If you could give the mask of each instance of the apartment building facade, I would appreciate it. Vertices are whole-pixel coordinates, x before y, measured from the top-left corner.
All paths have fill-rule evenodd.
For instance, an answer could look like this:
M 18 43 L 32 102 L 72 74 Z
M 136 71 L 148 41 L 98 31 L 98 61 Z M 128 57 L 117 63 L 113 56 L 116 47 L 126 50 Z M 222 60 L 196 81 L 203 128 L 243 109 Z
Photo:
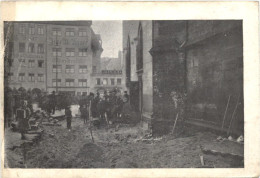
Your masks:
M 120 90 L 121 92 L 124 90 L 124 86 L 122 80 L 122 70 L 102 70 L 101 72 L 97 73 L 93 73 L 92 76 L 93 80 L 95 81 L 94 86 L 94 92 L 98 92 L 102 93 L 105 91 L 110 91 L 114 89 Z
M 11 53 L 8 55 L 9 67 L 8 74 L 7 83 L 9 87 L 18 89 L 21 87 L 28 89 L 38 88 L 42 90 L 46 90 L 46 29 L 46 25 L 38 23 L 14 23 L 9 25 L 6 39 L 10 39 L 7 45 L 8 50 Z
M 12 47 L 12 51 L 13 55 L 9 56 L 10 60 L 13 61 L 8 74 L 8 86 L 11 88 L 18 88 L 22 87 L 26 89 L 32 89 L 37 88 L 46 91 L 50 93 L 54 91 L 61 93 L 63 92 L 78 95 L 91 90 L 92 85 L 91 73 L 96 70 L 98 61 L 103 50 L 100 36 L 95 34 L 91 28 L 91 21 L 85 21 L 63 22 L 12 22 L 12 33 L 13 39 L 8 45 Z

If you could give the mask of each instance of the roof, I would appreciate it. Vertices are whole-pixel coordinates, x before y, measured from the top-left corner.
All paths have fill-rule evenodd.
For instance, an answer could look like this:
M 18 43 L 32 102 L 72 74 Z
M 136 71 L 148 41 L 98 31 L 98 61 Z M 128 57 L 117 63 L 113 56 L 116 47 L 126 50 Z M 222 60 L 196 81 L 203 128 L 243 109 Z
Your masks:
M 121 61 L 121 59 L 119 58 L 113 58 L 103 57 L 105 58 L 101 58 L 101 70 L 122 70 Z
M 45 24 L 60 25 L 75 26 L 90 26 L 92 25 L 92 21 L 10 21 L 8 22 L 19 23 L 32 23 Z

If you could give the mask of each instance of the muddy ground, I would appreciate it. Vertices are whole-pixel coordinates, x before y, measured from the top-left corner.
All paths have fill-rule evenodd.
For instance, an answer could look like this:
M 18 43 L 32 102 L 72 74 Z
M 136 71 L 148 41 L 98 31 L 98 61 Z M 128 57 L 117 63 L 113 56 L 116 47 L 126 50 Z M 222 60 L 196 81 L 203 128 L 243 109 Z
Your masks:
M 110 126 L 110 128 L 103 127 L 93 130 L 94 143 L 92 142 L 88 125 L 84 124 L 80 118 L 73 118 L 71 131 L 66 130 L 66 121 L 61 121 L 62 126 L 40 126 L 44 131 L 40 140 L 27 148 L 24 155 L 23 148 L 17 148 L 13 150 L 6 150 L 6 157 L 7 167 L 47 168 L 192 168 L 201 167 L 200 155 L 203 155 L 204 161 L 206 166 L 220 168 L 239 167 L 243 167 L 243 162 L 231 157 L 219 155 L 203 154 L 201 150 L 201 145 L 215 142 L 217 135 L 209 132 L 186 132 L 176 139 L 171 135 L 158 138 L 154 138 L 142 139 L 140 135 L 140 130 L 139 126 L 128 125 Z M 25 162 L 23 156 L 26 155 Z

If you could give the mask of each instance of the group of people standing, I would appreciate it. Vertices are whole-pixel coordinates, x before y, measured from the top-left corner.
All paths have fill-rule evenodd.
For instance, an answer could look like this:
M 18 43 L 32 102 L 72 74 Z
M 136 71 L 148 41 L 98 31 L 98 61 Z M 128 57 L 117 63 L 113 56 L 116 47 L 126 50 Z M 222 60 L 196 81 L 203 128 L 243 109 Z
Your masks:
M 91 117 L 93 118 L 104 119 L 108 122 L 112 122 L 114 120 L 122 117 L 122 110 L 124 106 L 124 104 L 128 102 L 129 100 L 129 96 L 127 92 L 128 91 L 125 91 L 123 96 L 119 91 L 115 90 L 108 92 L 106 90 L 102 96 L 99 92 L 97 92 L 95 97 L 94 93 L 90 93 L 88 96 L 84 95 L 83 96 L 81 100 L 79 101 L 81 117 L 83 119 L 84 123 L 87 123 L 87 120 Z

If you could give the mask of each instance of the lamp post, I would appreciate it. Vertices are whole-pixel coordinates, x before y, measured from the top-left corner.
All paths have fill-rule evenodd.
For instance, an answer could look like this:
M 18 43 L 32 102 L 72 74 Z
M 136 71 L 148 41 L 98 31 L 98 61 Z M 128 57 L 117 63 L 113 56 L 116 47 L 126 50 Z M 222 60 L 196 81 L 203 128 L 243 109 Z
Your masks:
M 56 58 L 56 93 L 58 93 L 58 80 L 57 82 L 58 74 L 58 67 L 57 62 L 58 64 L 57 60 L 58 62 L 58 55 L 57 57 L 58 51 L 57 49 L 59 48 L 57 48 L 58 44 L 58 43 L 57 39 L 58 41 L 57 36 L 57 31 L 56 33 L 56 44 L 55 42 L 56 46 L 56 56 L 55 54 Z

